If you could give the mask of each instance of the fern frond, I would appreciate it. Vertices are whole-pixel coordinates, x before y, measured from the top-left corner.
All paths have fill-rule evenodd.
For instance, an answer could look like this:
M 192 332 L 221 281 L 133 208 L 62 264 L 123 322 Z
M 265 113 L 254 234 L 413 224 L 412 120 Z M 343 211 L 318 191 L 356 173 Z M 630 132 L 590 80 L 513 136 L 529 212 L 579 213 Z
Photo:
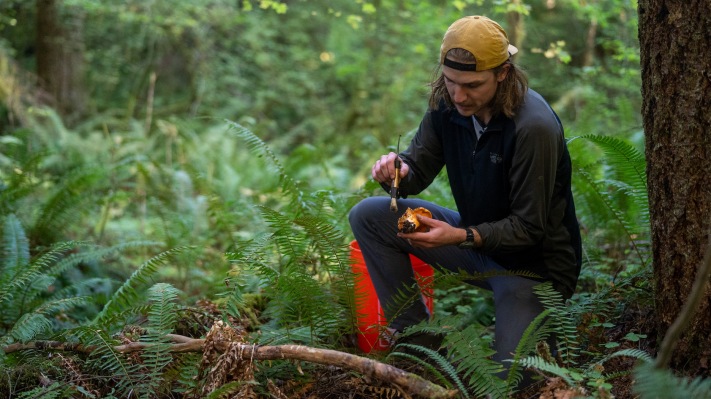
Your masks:
M 592 370 L 594 368 L 598 365 L 602 365 L 609 360 L 618 357 L 631 357 L 640 360 L 645 363 L 649 363 L 653 362 L 653 357 L 648 353 L 644 351 L 637 349 L 631 348 L 620 350 L 607 355 L 604 357 L 598 360 L 588 367 L 588 370 Z
M 508 371 L 506 383 L 509 389 L 513 389 L 518 386 L 523 377 L 519 370 L 522 365 L 520 360 L 534 352 L 539 342 L 546 341 L 554 329 L 550 327 L 550 319 L 551 309 L 546 309 L 529 324 L 518 343 Z
M 40 386 L 25 392 L 20 393 L 17 397 L 19 399 L 52 399 L 65 397 L 65 389 L 62 383 L 58 382 L 54 382 L 48 386 Z
M 192 353 L 185 353 L 180 358 L 176 368 L 177 370 L 177 382 L 178 386 L 174 391 L 183 395 L 184 398 L 192 397 L 188 393 L 196 390 L 198 386 L 199 382 L 197 377 L 199 373 L 199 367 L 202 358 L 202 354 Z
M 217 296 L 225 298 L 225 307 L 228 314 L 237 318 L 241 318 L 242 309 L 244 309 L 244 298 L 243 293 L 244 289 L 243 278 L 243 271 L 251 269 L 265 269 L 271 271 L 272 276 L 276 274 L 268 265 L 267 256 L 267 251 L 269 240 L 272 235 L 263 233 L 256 236 L 252 239 L 226 252 L 225 257 L 233 266 L 226 281 L 230 289 L 226 292 L 217 294 Z
M 4 345 L 10 343 L 11 339 L 15 341 L 24 342 L 31 340 L 44 333 L 52 330 L 53 325 L 50 316 L 58 312 L 65 312 L 73 308 L 90 302 L 90 298 L 86 297 L 74 297 L 59 300 L 46 302 L 32 312 L 24 313 L 0 341 Z
M 552 374 L 561 378 L 571 387 L 577 387 L 580 382 L 584 380 L 584 376 L 577 371 L 563 367 L 537 356 L 521 358 L 520 364 L 525 367 L 533 368 L 545 372 Z
M 437 268 L 440 272 L 437 280 L 438 284 L 453 285 L 463 282 L 470 284 L 477 282 L 484 281 L 495 277 L 508 276 L 516 276 L 534 279 L 540 278 L 540 276 L 530 271 L 518 270 L 505 270 L 470 273 L 460 267 L 457 272 L 451 271 L 447 265 L 436 264 Z
M 78 168 L 65 174 L 55 192 L 43 205 L 35 222 L 31 229 L 31 235 L 43 243 L 55 242 L 55 233 L 60 231 L 73 220 L 77 219 L 77 215 L 89 208 L 84 205 L 93 199 L 88 189 L 96 190 L 97 182 L 106 181 L 106 172 L 105 167 Z
M 630 182 L 637 191 L 647 193 L 646 162 L 645 155 L 628 143 L 616 137 L 590 134 L 582 136 L 579 138 L 592 142 L 602 149 L 606 157 L 607 162 L 619 173 L 623 175 L 623 180 Z
M 289 176 L 285 171 L 278 158 L 265 142 L 248 129 L 237 123 L 231 121 L 227 121 L 231 131 L 234 131 L 237 136 L 245 141 L 250 151 L 262 155 L 266 157 L 270 166 L 278 173 L 280 186 L 290 197 L 292 206 L 298 209 L 303 209 L 308 207 L 304 199 L 305 196 L 298 183 Z
M 3 257 L 0 261 L 0 281 L 5 281 L 15 274 L 17 268 L 29 264 L 30 259 L 29 242 L 24 229 L 20 221 L 15 214 L 8 214 L 3 223 L 3 232 L 0 253 Z
M 177 307 L 175 302 L 178 297 L 179 291 L 171 285 L 166 283 L 157 283 L 148 290 L 148 301 L 150 304 L 150 308 L 148 312 L 148 325 L 144 327 L 149 331 L 148 338 L 148 342 L 152 342 L 156 339 L 163 337 L 173 331 L 177 318 Z
M 50 320 L 42 314 L 34 313 L 25 313 L 20 318 L 6 335 L 1 338 L 3 346 L 14 341 L 25 342 L 47 331 L 51 331 L 52 324 Z
M 45 161 L 48 155 L 46 152 L 39 151 L 29 155 L 29 158 L 16 167 L 24 173 L 11 173 L 3 175 L 3 182 L 4 186 L 0 192 L 0 215 L 4 215 L 14 213 L 19 211 L 20 203 L 21 199 L 29 195 L 39 186 L 44 183 L 36 178 L 37 174 L 35 173 Z
M 321 257 L 321 265 L 325 267 L 324 271 L 328 273 L 331 281 L 342 281 L 343 277 L 350 272 L 350 260 L 349 255 L 344 246 L 345 236 L 342 231 L 338 230 L 330 221 L 317 217 L 308 215 L 294 219 L 294 224 L 304 229 L 307 236 L 312 240 L 317 252 Z
M 399 343 L 387 357 L 401 357 L 415 362 L 426 368 L 426 370 L 436 376 L 438 380 L 449 386 L 455 386 L 464 398 L 470 397 L 464 384 L 458 375 L 454 366 L 438 352 L 428 348 L 419 345 L 415 345 L 404 343 Z M 419 352 L 422 356 L 416 356 L 412 354 L 414 352 Z M 403 352 L 403 349 L 411 352 L 412 353 Z M 432 365 L 433 361 L 436 365 L 436 367 Z
M 116 340 L 111 338 L 105 330 L 99 329 L 94 326 L 82 326 L 63 332 L 63 336 L 66 338 L 67 342 L 77 341 L 84 346 L 89 346 L 95 348 L 88 357 L 86 364 L 87 370 L 92 370 L 100 374 L 104 374 L 111 377 L 116 383 L 116 396 L 121 397 L 129 397 L 129 391 L 136 392 L 138 388 L 136 379 L 138 374 L 132 374 L 132 368 L 125 358 L 114 350 L 114 346 L 118 344 Z
M 681 378 L 676 376 L 669 370 L 656 368 L 652 362 L 647 362 L 635 368 L 634 372 L 636 383 L 633 387 L 634 392 L 640 395 L 642 399 L 652 399 L 656 398 L 675 399 L 711 399 L 711 378 L 704 378 L 698 377 L 694 379 Z
M 560 293 L 553 288 L 551 283 L 547 282 L 534 287 L 534 292 L 540 299 L 543 304 L 545 309 L 549 310 L 548 315 L 557 345 L 556 349 L 563 363 L 567 365 L 571 365 L 579 355 L 579 350 L 577 324 L 566 306 Z
M 502 364 L 491 359 L 494 353 L 490 340 L 486 335 L 485 327 L 475 324 L 471 324 L 463 329 L 457 329 L 448 332 L 445 340 L 450 356 L 449 360 L 456 368 L 458 372 L 466 382 L 468 390 L 476 397 L 482 397 L 490 394 L 496 398 L 506 397 L 508 391 L 504 381 L 497 376 L 504 371 Z M 440 325 L 447 322 L 440 320 Z
M 114 313 L 120 312 L 122 308 L 129 306 L 138 299 L 138 287 L 147 283 L 147 279 L 155 273 L 170 257 L 180 253 L 189 247 L 185 246 L 171 249 L 163 252 L 157 255 L 145 262 L 135 270 L 132 274 L 114 294 L 100 313 L 95 318 L 92 323 L 96 325 L 103 326 L 110 320 Z
M 159 283 L 152 286 L 148 291 L 148 300 L 150 307 L 148 314 L 148 324 L 145 326 L 147 333 L 143 340 L 153 343 L 142 352 L 141 356 L 143 360 L 141 367 L 141 382 L 137 385 L 139 390 L 144 395 L 157 395 L 164 380 L 162 375 L 165 369 L 173 360 L 170 350 L 169 340 L 166 336 L 172 332 L 177 319 L 177 307 L 175 302 L 178 296 L 179 291 L 168 283 Z
M 54 276 L 57 276 L 69 269 L 77 266 L 83 263 L 88 263 L 98 261 L 115 254 L 131 249 L 156 247 L 163 244 L 155 241 L 139 240 L 141 241 L 132 241 L 124 242 L 108 247 L 97 247 L 85 242 L 76 242 L 76 246 L 88 247 L 89 250 L 74 252 L 62 258 L 48 273 Z
M 586 171 L 582 169 L 578 171 L 578 175 L 592 187 L 599 199 L 606 207 L 623 229 L 625 234 L 637 253 L 641 263 L 646 265 L 648 261 L 637 242 L 636 237 L 642 235 L 649 227 L 646 220 L 642 223 L 630 219 L 628 215 L 621 209 L 617 206 L 614 199 L 608 191 L 602 188 L 595 182 L 590 174 Z M 647 206 L 644 213 L 648 219 L 648 205 Z
M 314 333 L 331 330 L 337 331 L 336 325 L 344 323 L 343 309 L 334 298 L 334 294 L 328 285 L 324 285 L 319 277 L 320 270 L 333 257 L 323 251 L 328 251 L 337 244 L 327 242 L 334 237 L 323 225 L 308 217 L 299 218 L 295 221 L 291 216 L 263 206 L 261 210 L 266 222 L 275 229 L 270 238 L 280 252 L 278 265 L 259 263 L 252 265 L 258 273 L 268 280 L 266 291 L 272 299 L 264 313 L 272 315 L 285 326 L 296 322 L 308 324 Z M 323 230 L 321 236 L 311 237 L 308 233 L 318 234 L 311 230 Z M 337 239 L 343 239 L 336 234 Z M 346 262 L 343 256 L 341 261 Z M 324 249 L 320 250 L 322 244 Z
M 66 251 L 78 244 L 74 242 L 63 242 L 55 245 L 47 252 L 35 260 L 17 270 L 13 276 L 9 276 L 9 280 L 2 281 L 3 285 L 0 285 L 0 305 L 4 306 L 9 301 L 18 293 L 24 291 L 44 270 L 48 269 L 58 261 L 64 255 Z

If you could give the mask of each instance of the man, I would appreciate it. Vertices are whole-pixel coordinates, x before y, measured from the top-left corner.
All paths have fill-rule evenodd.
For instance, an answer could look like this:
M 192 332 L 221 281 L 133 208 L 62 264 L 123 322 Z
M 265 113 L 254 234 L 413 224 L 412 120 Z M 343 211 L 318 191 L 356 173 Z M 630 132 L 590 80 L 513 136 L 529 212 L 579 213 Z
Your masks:
M 532 288 L 546 280 L 567 299 L 574 293 L 581 265 L 581 240 L 571 190 L 571 163 L 560 120 L 539 93 L 529 89 L 526 76 L 509 58 L 517 51 L 499 24 L 483 16 L 471 16 L 457 20 L 447 30 L 440 49 L 440 74 L 433 83 L 428 109 L 409 147 L 400 154 L 391 153 L 381 156 L 372 167 L 372 178 L 389 191 L 395 175 L 396 158 L 401 162 L 398 213 L 390 212 L 390 197 L 374 197 L 363 200 L 350 211 L 349 221 L 391 328 L 399 332 L 429 317 L 424 303 L 414 303 L 404 309 L 394 302 L 404 286 L 413 286 L 414 280 L 408 257 L 410 253 L 437 267 L 471 273 L 515 271 L 527 272 L 526 276 L 502 274 L 488 279 L 480 284 L 492 291 L 495 307 L 495 360 L 511 359 L 524 330 L 543 309 Z M 419 193 L 431 183 L 444 166 L 458 211 L 408 197 Z M 406 234 L 397 232 L 397 218 L 408 208 L 428 208 L 434 217 L 417 217 L 430 231 Z

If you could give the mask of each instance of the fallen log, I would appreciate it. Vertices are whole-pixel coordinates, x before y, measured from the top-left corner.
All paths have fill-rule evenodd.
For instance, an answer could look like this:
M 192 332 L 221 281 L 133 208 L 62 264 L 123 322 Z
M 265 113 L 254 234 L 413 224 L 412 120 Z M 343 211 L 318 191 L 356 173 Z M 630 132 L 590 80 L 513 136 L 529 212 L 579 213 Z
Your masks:
M 416 397 L 439 399 L 440 398 L 454 398 L 459 392 L 455 390 L 450 390 L 426 380 L 420 376 L 372 359 L 348 353 L 327 349 L 316 348 L 300 345 L 288 345 L 266 346 L 230 341 L 213 341 L 212 343 L 218 350 L 225 351 L 231 348 L 236 350 L 242 360 L 298 360 L 327 365 L 335 366 L 355 371 L 365 376 L 393 384 L 404 393 Z M 91 353 L 96 347 L 56 341 L 36 341 L 23 344 L 19 343 L 12 344 L 3 348 L 5 353 L 9 353 L 26 350 L 41 350 L 72 351 L 84 353 Z M 202 352 L 205 346 L 206 340 L 172 334 L 167 336 L 171 339 L 170 351 L 175 353 L 196 352 Z M 127 344 L 115 346 L 114 351 L 121 353 L 130 353 L 144 350 L 155 344 L 142 342 L 132 342 Z

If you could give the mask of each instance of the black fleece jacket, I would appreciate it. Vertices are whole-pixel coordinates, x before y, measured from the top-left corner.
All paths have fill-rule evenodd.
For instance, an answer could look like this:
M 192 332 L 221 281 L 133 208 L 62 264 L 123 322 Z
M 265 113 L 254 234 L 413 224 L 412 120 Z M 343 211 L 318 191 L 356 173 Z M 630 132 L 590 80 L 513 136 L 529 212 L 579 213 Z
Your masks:
M 498 114 L 490 122 L 480 139 L 477 137 L 472 119 L 463 117 L 454 109 L 441 104 L 438 110 L 427 111 L 410 145 L 400 156 L 411 169 L 400 185 L 401 196 L 418 194 L 428 186 L 445 166 L 453 195 L 464 226 L 473 226 L 482 235 L 483 247 L 476 249 L 484 252 L 508 270 L 526 270 L 537 274 L 543 280 L 551 280 L 555 288 L 568 298 L 574 293 L 581 264 L 581 239 L 571 189 L 571 162 L 560 120 L 547 103 L 538 93 L 529 89 L 524 102 L 512 119 Z

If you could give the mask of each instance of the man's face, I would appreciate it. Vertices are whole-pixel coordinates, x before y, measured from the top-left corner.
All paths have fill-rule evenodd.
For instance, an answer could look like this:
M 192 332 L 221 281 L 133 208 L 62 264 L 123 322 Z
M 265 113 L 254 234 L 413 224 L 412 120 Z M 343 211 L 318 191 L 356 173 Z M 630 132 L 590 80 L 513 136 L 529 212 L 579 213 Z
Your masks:
M 488 107 L 495 94 L 498 84 L 507 76 L 508 68 L 504 67 L 497 77 L 492 70 L 480 71 L 462 71 L 445 66 L 443 66 L 442 71 L 448 93 L 457 110 L 463 116 L 468 117 L 475 115 L 483 119 L 488 119 Z

